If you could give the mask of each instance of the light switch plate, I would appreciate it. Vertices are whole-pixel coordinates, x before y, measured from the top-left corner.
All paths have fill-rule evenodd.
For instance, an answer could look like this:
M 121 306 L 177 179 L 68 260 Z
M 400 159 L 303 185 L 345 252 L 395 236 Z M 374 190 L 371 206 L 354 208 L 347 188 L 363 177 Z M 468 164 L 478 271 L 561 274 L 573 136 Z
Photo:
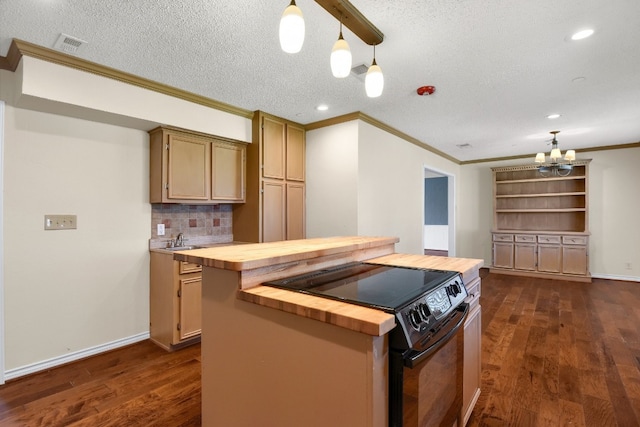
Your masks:
M 45 215 L 44 228 L 46 230 L 58 230 L 73 229 L 77 229 L 77 215 Z
M 159 224 L 157 224 L 157 234 L 158 236 L 162 236 L 165 235 L 165 225 L 161 223 Z

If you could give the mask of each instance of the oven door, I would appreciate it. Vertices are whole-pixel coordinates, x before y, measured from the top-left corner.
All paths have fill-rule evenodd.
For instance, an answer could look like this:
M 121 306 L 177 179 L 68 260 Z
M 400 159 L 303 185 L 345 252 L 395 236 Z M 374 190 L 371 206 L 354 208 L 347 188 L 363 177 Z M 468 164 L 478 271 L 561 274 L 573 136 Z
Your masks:
M 462 404 L 464 345 L 464 321 L 468 312 L 468 304 L 462 303 L 442 327 L 436 337 L 421 351 L 410 350 L 402 351 L 390 350 L 390 366 L 389 425 L 393 427 L 404 427 L 451 426 L 460 425 L 460 417 Z

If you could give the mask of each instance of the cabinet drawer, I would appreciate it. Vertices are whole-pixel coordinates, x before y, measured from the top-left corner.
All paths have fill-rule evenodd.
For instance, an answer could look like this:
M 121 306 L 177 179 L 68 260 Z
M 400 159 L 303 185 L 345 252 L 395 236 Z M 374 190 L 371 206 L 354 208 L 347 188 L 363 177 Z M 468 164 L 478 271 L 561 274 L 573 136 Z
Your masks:
M 587 243 L 587 237 L 585 236 L 562 236 L 562 243 L 566 245 L 586 245 Z
M 201 272 L 203 270 L 202 269 L 201 265 L 193 263 L 188 262 L 180 261 L 179 268 L 179 274 L 184 274 L 197 272 Z
M 561 242 L 561 238 L 560 236 L 548 235 L 539 235 L 538 238 L 538 243 L 549 244 L 560 244 Z
M 464 300 L 470 305 L 469 310 L 470 311 L 478 305 L 481 291 L 481 282 L 480 278 L 476 278 L 467 284 L 465 284 L 468 294 L 467 298 Z
M 506 242 L 513 242 L 513 235 L 511 234 L 493 234 L 493 241 Z
M 536 243 L 536 236 L 532 235 L 516 235 L 515 237 L 515 241 L 518 242 Z

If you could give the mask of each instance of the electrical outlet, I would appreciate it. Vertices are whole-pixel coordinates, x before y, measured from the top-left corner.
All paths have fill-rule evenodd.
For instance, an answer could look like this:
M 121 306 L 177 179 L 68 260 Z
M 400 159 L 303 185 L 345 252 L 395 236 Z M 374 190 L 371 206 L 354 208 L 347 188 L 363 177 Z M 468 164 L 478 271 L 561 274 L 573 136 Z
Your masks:
M 77 229 L 77 215 L 45 215 L 44 228 L 46 230 L 58 230 L 73 229 Z
M 165 234 L 165 225 L 163 224 L 157 224 L 157 235 L 160 236 L 164 236 Z

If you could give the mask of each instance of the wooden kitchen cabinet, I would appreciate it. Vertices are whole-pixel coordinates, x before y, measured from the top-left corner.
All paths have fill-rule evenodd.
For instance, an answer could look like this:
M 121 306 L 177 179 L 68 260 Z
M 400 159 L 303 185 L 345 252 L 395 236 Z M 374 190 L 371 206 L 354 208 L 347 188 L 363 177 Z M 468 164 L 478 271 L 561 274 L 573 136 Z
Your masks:
M 253 124 L 253 143 L 248 146 L 247 159 L 246 204 L 233 206 L 233 232 L 235 240 L 250 242 L 268 242 L 306 238 L 305 207 L 305 129 L 298 124 L 257 111 L 254 115 Z
M 469 305 L 469 313 L 465 321 L 464 328 L 464 358 L 463 381 L 463 401 L 462 412 L 463 426 L 466 424 L 481 393 L 481 356 L 482 352 L 481 345 L 481 308 L 480 304 L 481 282 L 481 278 L 477 277 L 472 281 L 466 285 L 469 295 L 466 300 Z
M 158 127 L 149 132 L 150 138 L 150 203 L 176 203 L 199 204 L 228 203 L 243 203 L 245 196 L 246 166 L 246 143 L 202 133 L 169 127 Z
M 537 257 L 536 236 L 526 235 L 515 235 L 514 256 L 514 268 L 521 270 L 529 270 L 534 271 L 537 267 Z
M 554 273 L 562 273 L 562 247 L 558 244 L 554 245 L 548 244 L 538 244 L 538 271 Z M 543 241 L 549 240 L 546 236 Z
M 562 273 L 566 274 L 581 275 L 586 275 L 588 272 L 588 252 L 587 247 L 583 245 L 577 246 L 567 245 L 563 245 L 562 250 Z
M 493 265 L 497 267 L 506 268 L 510 269 L 513 268 L 514 248 L 513 243 L 501 242 L 493 242 Z
M 244 202 L 245 198 L 246 160 L 246 145 L 230 143 L 219 141 L 213 141 L 211 145 L 212 157 L 211 187 L 212 191 L 211 199 L 215 201 L 226 202 Z
M 196 264 L 180 261 L 174 261 L 172 253 L 167 253 L 152 251 L 150 255 L 150 339 L 163 348 L 170 351 L 200 341 L 202 311 L 201 313 L 202 267 Z
M 286 187 L 284 182 L 279 181 L 263 180 L 262 201 L 263 204 L 262 208 L 263 214 L 262 216 L 263 242 L 268 242 L 286 240 L 286 217 L 285 213 L 286 199 Z
M 588 203 L 588 167 L 590 160 L 573 161 L 573 169 L 569 175 L 544 177 L 540 175 L 535 165 L 510 166 L 493 168 L 494 217 L 492 235 L 494 256 L 491 271 L 498 273 L 591 282 L 588 261 L 588 240 L 589 236 Z M 513 254 L 509 253 L 509 245 L 506 241 L 513 241 Z
M 305 187 L 304 183 L 287 183 L 286 214 L 287 219 L 286 226 L 286 234 L 288 240 L 302 239 L 305 238 Z

